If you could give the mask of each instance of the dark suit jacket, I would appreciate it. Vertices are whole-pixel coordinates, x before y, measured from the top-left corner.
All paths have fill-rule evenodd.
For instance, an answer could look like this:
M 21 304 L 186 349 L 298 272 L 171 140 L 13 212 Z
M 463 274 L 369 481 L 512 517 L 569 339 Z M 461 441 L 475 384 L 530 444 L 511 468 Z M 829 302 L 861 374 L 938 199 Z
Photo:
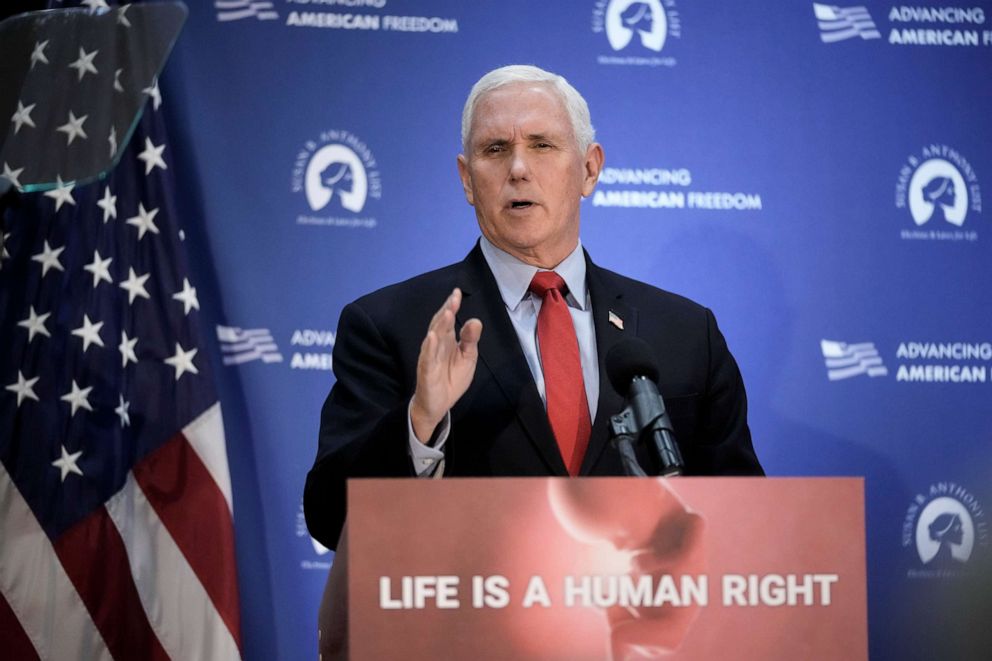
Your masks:
M 541 400 L 494 279 L 477 244 L 464 261 L 379 290 L 343 308 L 332 358 L 337 380 L 322 409 L 317 459 L 307 478 L 304 501 L 306 518 L 312 536 L 334 549 L 345 517 L 345 480 L 351 477 L 414 476 L 408 449 L 407 406 L 415 388 L 417 358 L 430 319 L 454 287 L 461 288 L 464 295 L 456 326 L 475 316 L 483 321 L 479 360 L 472 386 L 451 410 L 451 432 L 445 447 L 445 476 L 567 476 Z M 710 311 L 687 299 L 595 266 L 585 255 L 600 366 L 600 397 L 581 475 L 623 475 L 619 454 L 608 442 L 608 418 L 623 409 L 623 400 L 609 383 L 603 361 L 611 346 L 625 337 L 639 336 L 655 348 L 661 375 L 659 383 L 689 475 L 763 475 L 753 449 L 746 419 L 746 396 L 740 374 Z M 649 473 L 657 468 L 654 458 L 642 447 L 638 458 Z M 610 311 L 623 320 L 623 331 L 608 322 Z

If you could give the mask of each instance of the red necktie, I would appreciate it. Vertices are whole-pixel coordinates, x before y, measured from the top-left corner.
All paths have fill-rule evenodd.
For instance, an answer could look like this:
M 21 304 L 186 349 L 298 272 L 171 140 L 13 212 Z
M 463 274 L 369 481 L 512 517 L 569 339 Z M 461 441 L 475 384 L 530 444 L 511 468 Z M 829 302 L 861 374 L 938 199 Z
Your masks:
M 564 296 L 568 288 L 559 275 L 551 271 L 537 272 L 528 289 L 543 299 L 537 322 L 537 333 L 545 385 L 548 417 L 563 459 L 570 475 L 578 475 L 587 446 L 591 430 L 588 406 L 581 365 L 578 343 L 571 316 Z

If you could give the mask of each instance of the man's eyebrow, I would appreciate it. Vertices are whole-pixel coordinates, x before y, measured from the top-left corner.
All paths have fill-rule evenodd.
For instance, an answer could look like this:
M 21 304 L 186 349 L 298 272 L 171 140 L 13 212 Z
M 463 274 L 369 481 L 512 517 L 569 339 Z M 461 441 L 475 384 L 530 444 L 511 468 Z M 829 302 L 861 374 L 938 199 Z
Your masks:
M 512 138 L 506 137 L 499 137 L 495 136 L 480 136 L 477 140 L 473 140 L 475 149 L 483 149 L 492 146 L 506 146 L 512 142 Z M 558 143 L 562 142 L 564 139 L 561 135 L 547 132 L 535 132 L 523 136 L 523 139 L 528 142 L 535 142 L 544 141 Z
M 560 140 L 561 136 L 551 133 L 539 133 L 529 133 L 523 138 L 527 141 L 537 141 L 544 140 L 553 141 Z M 491 136 L 489 137 L 481 137 L 476 143 L 480 145 L 504 145 L 511 142 L 511 138 Z

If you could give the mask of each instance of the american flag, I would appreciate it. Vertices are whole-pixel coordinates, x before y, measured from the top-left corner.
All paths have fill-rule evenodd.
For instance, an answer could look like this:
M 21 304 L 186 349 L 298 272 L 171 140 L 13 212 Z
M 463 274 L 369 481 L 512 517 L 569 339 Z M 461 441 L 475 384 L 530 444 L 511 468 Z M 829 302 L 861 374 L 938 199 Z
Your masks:
M 34 43 L 49 42 L 22 68 L 28 73 L 20 90 L 39 89 L 36 77 L 48 82 L 48 94 L 20 100 L 14 117 L 0 116 L 0 141 L 22 141 L 15 153 L 35 153 L 33 162 L 0 163 L 14 184 L 46 157 L 42 146 L 57 138 L 70 159 L 108 148 L 108 133 L 97 134 L 91 127 L 114 126 L 101 93 L 122 81 L 141 86 L 148 101 L 143 116 L 126 148 L 127 126 L 116 127 L 121 161 L 100 181 L 76 185 L 67 178 L 50 191 L 22 193 L 11 208 L 0 207 L 3 241 L 0 251 L 0 657 L 18 659 L 235 659 L 241 657 L 231 492 L 223 427 L 200 326 L 197 292 L 187 265 L 182 232 L 173 201 L 174 165 L 166 139 L 158 85 L 108 66 L 110 50 L 128 27 L 126 16 L 102 42 L 96 29 L 33 35 Z M 63 87 L 50 82 L 67 70 L 73 84 Z M 59 116 L 70 109 L 75 121 Z

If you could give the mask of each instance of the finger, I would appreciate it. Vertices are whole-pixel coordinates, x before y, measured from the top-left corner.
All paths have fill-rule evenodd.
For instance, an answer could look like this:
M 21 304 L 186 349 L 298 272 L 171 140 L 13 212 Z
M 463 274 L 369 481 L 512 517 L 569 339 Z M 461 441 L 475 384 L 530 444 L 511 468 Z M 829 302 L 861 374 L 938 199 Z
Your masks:
M 454 317 L 450 310 L 445 310 L 439 319 L 437 326 L 432 330 L 437 336 L 437 343 L 436 358 L 440 361 L 446 361 L 456 349 L 457 345 L 454 326 L 455 322 Z
M 453 330 L 455 318 L 460 307 L 462 296 L 460 289 L 456 287 L 452 291 L 448 298 L 446 300 L 442 310 L 442 316 L 446 325 L 449 319 Z
M 422 343 L 418 361 L 418 377 L 422 378 L 426 376 L 436 359 L 436 353 L 437 337 L 433 330 L 429 330 L 426 335 Z
M 439 322 L 447 307 L 447 302 L 442 307 L 437 310 L 432 317 L 429 323 L 428 330 L 432 330 L 438 327 Z
M 473 318 L 467 321 L 462 327 L 459 338 L 459 349 L 463 356 L 474 359 L 478 353 L 478 342 L 480 341 L 483 326 L 481 320 Z
M 443 315 L 445 311 L 450 309 L 456 289 L 447 297 L 442 305 L 435 313 L 432 317 L 429 325 L 429 329 L 435 327 Z
M 455 287 L 449 297 L 448 302 L 453 313 L 456 314 L 460 308 L 463 296 L 459 287 Z

